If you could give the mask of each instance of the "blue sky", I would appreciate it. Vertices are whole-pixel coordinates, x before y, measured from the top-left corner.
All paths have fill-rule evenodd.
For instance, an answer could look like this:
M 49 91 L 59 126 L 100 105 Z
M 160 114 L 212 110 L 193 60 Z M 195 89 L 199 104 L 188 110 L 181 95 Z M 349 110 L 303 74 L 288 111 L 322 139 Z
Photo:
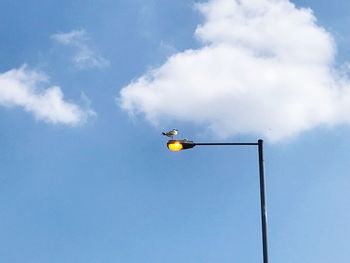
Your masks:
M 180 130 L 179 138 L 188 138 L 198 141 L 254 141 L 260 137 L 265 139 L 265 149 L 270 261 L 287 263 L 304 262 L 349 262 L 350 218 L 348 206 L 350 181 L 348 172 L 350 155 L 348 92 L 349 86 L 347 63 L 350 59 L 349 1 L 295 1 L 291 2 L 270 0 L 240 1 L 247 6 L 236 6 L 234 0 L 202 1 L 201 9 L 192 1 L 133 0 L 129 1 L 51 1 L 35 0 L 23 2 L 0 0 L 0 261 L 12 263 L 85 262 L 161 263 L 259 262 L 261 255 L 260 221 L 257 155 L 255 148 L 198 148 L 174 154 L 165 149 L 166 139 L 160 135 L 163 130 L 176 128 Z M 256 28 L 251 22 L 252 17 L 261 24 Z M 217 68 L 218 74 L 203 74 Z M 276 91 L 271 83 L 286 89 Z M 267 12 L 268 16 L 258 10 L 257 5 Z M 248 65 L 250 71 L 238 71 Z M 255 89 L 257 79 L 262 90 Z M 264 96 L 256 100 L 255 93 Z

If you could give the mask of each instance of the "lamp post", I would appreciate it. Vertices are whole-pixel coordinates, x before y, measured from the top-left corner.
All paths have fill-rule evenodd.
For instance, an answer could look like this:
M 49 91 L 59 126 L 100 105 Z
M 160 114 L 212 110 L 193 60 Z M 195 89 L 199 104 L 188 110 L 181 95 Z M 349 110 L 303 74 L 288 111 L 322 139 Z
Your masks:
M 268 252 L 267 229 L 267 212 L 265 192 L 265 179 L 264 170 L 263 147 L 263 140 L 259 139 L 257 142 L 249 143 L 196 143 L 192 141 L 184 139 L 186 140 L 169 140 L 167 144 L 168 149 L 172 151 L 179 151 L 188 149 L 192 148 L 196 146 L 257 146 L 258 152 L 259 175 L 260 191 L 260 202 L 262 234 L 263 261 L 263 263 L 268 263 Z

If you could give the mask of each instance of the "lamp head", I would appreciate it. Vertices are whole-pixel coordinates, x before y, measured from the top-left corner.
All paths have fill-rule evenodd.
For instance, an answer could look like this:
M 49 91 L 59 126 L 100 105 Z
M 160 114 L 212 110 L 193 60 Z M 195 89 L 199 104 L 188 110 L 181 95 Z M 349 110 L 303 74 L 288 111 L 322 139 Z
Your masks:
M 187 149 L 193 148 L 195 145 L 195 143 L 186 139 L 182 140 L 169 140 L 167 144 L 168 149 L 175 152 Z

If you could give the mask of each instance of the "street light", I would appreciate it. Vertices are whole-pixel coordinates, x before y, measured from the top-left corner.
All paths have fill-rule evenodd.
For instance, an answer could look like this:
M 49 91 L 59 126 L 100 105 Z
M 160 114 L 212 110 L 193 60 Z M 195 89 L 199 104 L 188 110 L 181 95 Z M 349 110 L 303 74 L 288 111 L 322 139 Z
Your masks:
M 267 230 L 267 212 L 265 194 L 265 181 L 264 170 L 263 147 L 263 140 L 259 139 L 257 142 L 249 143 L 196 143 L 189 140 L 185 139 L 183 140 L 169 140 L 167 144 L 168 149 L 175 152 L 183 150 L 192 148 L 196 146 L 257 146 L 258 152 L 259 173 L 260 191 L 261 222 L 262 228 L 262 235 L 263 257 L 263 263 L 268 263 L 268 253 Z
M 192 141 L 190 141 L 185 139 L 183 140 L 169 140 L 167 144 L 168 149 L 175 152 L 187 149 L 193 148 L 196 144 Z

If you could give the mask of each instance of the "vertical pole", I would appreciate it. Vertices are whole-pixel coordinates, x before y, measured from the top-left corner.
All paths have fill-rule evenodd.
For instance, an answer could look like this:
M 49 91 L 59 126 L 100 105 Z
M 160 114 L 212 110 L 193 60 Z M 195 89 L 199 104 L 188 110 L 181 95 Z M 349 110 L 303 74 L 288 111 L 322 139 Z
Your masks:
M 262 231 L 262 235 L 263 255 L 263 263 L 268 263 L 268 253 L 267 232 L 267 212 L 265 196 L 265 182 L 264 169 L 263 148 L 263 140 L 259 139 L 258 142 L 259 167 L 260 190 L 261 213 Z

